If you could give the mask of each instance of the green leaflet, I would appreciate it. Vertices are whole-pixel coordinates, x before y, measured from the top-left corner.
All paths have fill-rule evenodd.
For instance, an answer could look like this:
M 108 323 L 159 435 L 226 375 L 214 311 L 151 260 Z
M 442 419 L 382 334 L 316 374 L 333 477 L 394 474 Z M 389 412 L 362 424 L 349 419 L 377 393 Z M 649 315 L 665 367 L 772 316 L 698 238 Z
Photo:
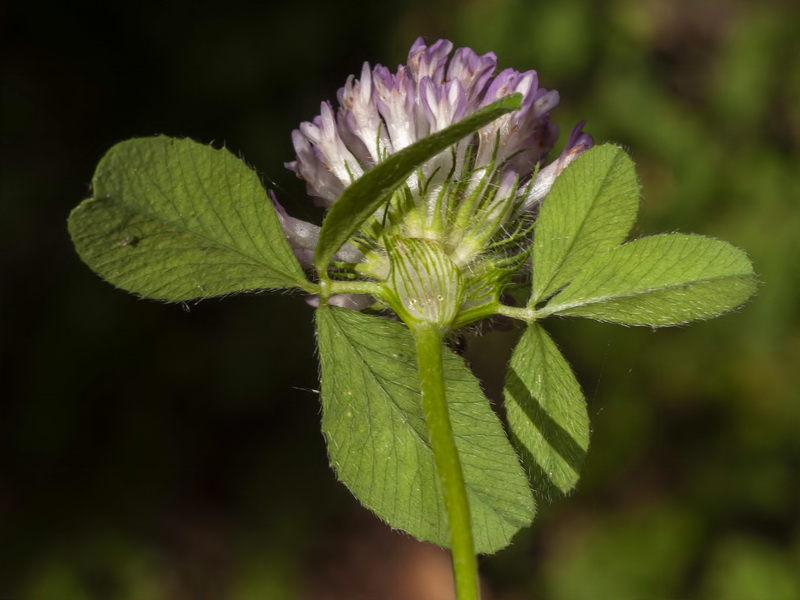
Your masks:
M 420 393 L 413 336 L 404 325 L 351 311 L 323 306 L 316 312 L 322 375 L 323 428 L 327 441 L 330 459 L 339 479 L 369 508 L 393 527 L 402 529 L 420 539 L 447 546 L 450 535 L 426 428 Z M 451 419 L 466 479 L 477 551 L 483 553 L 495 552 L 508 544 L 515 533 L 532 521 L 535 511 L 533 500 L 526 477 L 499 421 L 491 409 L 477 381 L 458 356 L 449 351 L 445 353 L 444 368 Z
M 130 139 L 113 147 L 99 163 L 93 179 L 93 197 L 82 202 L 70 215 L 69 230 L 81 258 L 96 272 L 116 286 L 150 298 L 178 301 L 250 290 L 304 287 L 309 285 L 284 236 L 274 209 L 256 173 L 225 149 L 218 150 L 187 139 L 162 137 Z
M 623 150 L 608 144 L 589 149 L 559 176 L 542 204 L 535 229 L 533 253 L 534 282 L 530 305 L 545 299 L 569 282 L 585 267 L 586 263 L 624 241 L 635 221 L 639 203 L 639 188 L 633 163 Z
M 696 319 L 710 318 L 740 306 L 756 291 L 758 283 L 747 255 L 727 242 L 696 235 L 664 234 L 639 239 L 618 247 L 595 260 L 540 312 L 546 314 L 581 316 L 623 324 L 661 326 L 681 324 Z
M 333 256 L 339 249 L 381 205 L 387 202 L 393 192 L 421 165 L 460 140 L 507 113 L 520 109 L 522 96 L 516 93 L 497 100 L 460 121 L 413 144 L 391 155 L 348 186 L 334 204 L 324 219 L 314 257 L 314 265 L 320 274 L 324 274 Z
M 585 399 L 570 367 L 546 331 L 540 325 L 534 324 L 527 328 L 514 351 L 506 377 L 504 392 L 506 411 L 511 437 L 529 472 L 535 492 L 549 499 L 555 494 L 564 495 L 576 485 L 589 445 L 589 421 Z

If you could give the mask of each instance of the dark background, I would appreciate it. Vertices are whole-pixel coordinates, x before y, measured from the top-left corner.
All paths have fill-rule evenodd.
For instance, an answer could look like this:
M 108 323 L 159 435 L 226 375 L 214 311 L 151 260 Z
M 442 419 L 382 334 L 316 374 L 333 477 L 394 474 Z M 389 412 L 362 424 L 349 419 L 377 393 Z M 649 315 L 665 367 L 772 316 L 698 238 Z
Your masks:
M 225 145 L 257 168 L 293 214 L 319 220 L 297 180 L 281 164 L 293 158 L 289 133 L 367 61 L 396 66 L 416 37 L 445 37 L 481 52 L 496 51 L 502 67 L 539 70 L 541 85 L 561 90 L 562 103 L 552 114 L 564 133 L 583 117 L 596 140 L 624 144 L 637 162 L 645 196 L 636 235 L 678 230 L 720 237 L 748 250 L 765 285 L 747 307 L 714 321 L 657 332 L 577 321 L 557 321 L 549 327 L 576 369 L 589 401 L 594 436 L 583 480 L 571 498 L 540 509 L 538 520 L 508 549 L 481 562 L 491 598 L 565 600 L 794 600 L 800 596 L 800 90 L 800 4 L 787 1 L 666 2 L 633 0 L 537 2 L 506 0 L 371 2 L 214 3 L 165 0 L 159 3 L 21 2 L 0 4 L 0 527 L 0 600 L 242 600 L 399 598 L 373 581 L 399 544 L 407 555 L 424 550 L 370 520 L 328 469 L 321 433 L 311 311 L 299 296 L 245 296 L 200 302 L 189 309 L 137 299 L 104 283 L 79 261 L 66 232 L 66 215 L 86 194 L 95 164 L 115 142 L 160 133 Z M 470 357 L 493 392 L 510 335 L 491 334 L 468 343 Z

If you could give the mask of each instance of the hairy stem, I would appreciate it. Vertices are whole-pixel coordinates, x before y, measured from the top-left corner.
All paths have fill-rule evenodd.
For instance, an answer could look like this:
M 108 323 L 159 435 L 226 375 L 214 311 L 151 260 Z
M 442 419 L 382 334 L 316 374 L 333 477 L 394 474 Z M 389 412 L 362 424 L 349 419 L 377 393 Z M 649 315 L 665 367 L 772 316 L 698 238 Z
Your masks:
M 463 472 L 450 422 L 443 375 L 443 332 L 440 327 L 430 324 L 417 324 L 412 329 L 416 342 L 418 365 L 426 423 L 441 485 L 450 528 L 452 560 L 458 600 L 479 600 L 478 572 L 471 526 L 470 512 Z

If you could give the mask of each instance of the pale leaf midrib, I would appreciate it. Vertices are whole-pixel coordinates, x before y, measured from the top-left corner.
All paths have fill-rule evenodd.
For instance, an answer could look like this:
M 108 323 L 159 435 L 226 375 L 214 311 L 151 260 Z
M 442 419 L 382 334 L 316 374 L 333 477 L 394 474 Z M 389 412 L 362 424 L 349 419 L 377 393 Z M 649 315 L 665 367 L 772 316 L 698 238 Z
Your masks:
M 740 274 L 736 275 L 728 275 L 719 277 L 693 280 L 689 282 L 679 283 L 656 287 L 648 288 L 627 293 L 599 296 L 590 298 L 586 300 L 569 302 L 551 307 L 544 307 L 540 312 L 548 314 L 557 314 L 562 311 L 580 307 L 606 303 L 622 299 L 631 298 L 661 292 L 678 290 L 700 285 L 728 280 L 747 279 L 752 278 L 753 274 Z

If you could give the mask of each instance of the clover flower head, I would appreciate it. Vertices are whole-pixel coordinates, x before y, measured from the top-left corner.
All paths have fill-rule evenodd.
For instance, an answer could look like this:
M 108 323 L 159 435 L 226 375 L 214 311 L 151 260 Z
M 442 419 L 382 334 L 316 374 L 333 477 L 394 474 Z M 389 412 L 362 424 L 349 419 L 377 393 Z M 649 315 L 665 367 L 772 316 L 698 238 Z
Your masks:
M 583 122 L 575 126 L 561 155 L 547 167 L 541 165 L 558 136 L 548 112 L 559 103 L 558 92 L 539 87 L 537 72 L 506 69 L 496 73 L 497 59 L 493 53 L 479 55 L 467 47 L 453 51 L 453 43 L 441 39 L 428 46 L 420 37 L 411 47 L 406 63 L 393 72 L 385 66 L 364 64 L 359 77 L 350 76 L 337 94 L 338 107 L 323 101 L 318 117 L 302 124 L 291 135 L 297 159 L 285 165 L 305 181 L 308 194 L 322 207 L 331 208 L 346 187 L 390 155 L 457 122 L 502 97 L 518 92 L 523 98 L 520 109 L 499 118 L 421 165 L 396 193 L 387 207 L 380 209 L 340 251 L 335 258 L 360 277 L 385 283 L 396 293 L 397 240 L 426 240 L 424 256 L 442 255 L 463 277 L 462 308 L 496 296 L 500 286 L 488 273 L 508 266 L 509 252 L 520 237 L 529 234 L 533 214 L 561 171 L 593 143 L 591 137 L 581 131 Z M 320 228 L 289 216 L 276 202 L 281 222 L 290 244 L 304 267 L 309 267 Z M 414 243 L 399 244 L 401 248 L 415 247 Z

